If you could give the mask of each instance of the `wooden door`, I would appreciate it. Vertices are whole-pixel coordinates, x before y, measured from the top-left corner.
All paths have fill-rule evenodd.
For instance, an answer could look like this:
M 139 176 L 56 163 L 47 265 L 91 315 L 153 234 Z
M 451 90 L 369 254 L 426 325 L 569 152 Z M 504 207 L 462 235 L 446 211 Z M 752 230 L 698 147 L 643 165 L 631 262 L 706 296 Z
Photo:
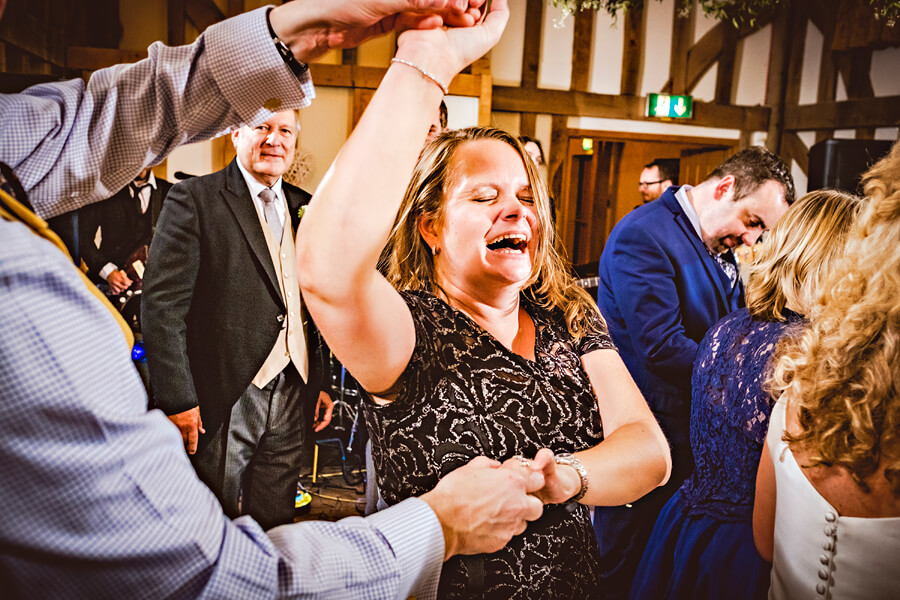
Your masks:
M 619 164 L 623 146 L 622 142 L 596 140 L 592 138 L 569 137 L 565 172 L 557 214 L 557 229 L 571 260 L 574 265 L 597 261 L 605 243 L 610 221 L 615 211 L 615 201 L 618 183 Z
M 737 150 L 738 140 L 699 138 L 584 130 L 567 130 L 562 140 L 565 144 L 565 153 L 562 161 L 551 177 L 557 205 L 557 232 L 576 272 L 594 272 L 607 238 L 618 221 L 642 202 L 638 189 L 639 177 L 644 165 L 657 158 L 677 158 L 681 160 L 679 183 L 697 185 L 719 163 Z
M 679 181 L 695 185 L 703 181 L 713 169 L 736 152 L 738 148 L 732 147 L 725 148 L 717 147 L 705 147 L 701 148 L 689 148 L 681 150 L 681 155 L 679 167 Z

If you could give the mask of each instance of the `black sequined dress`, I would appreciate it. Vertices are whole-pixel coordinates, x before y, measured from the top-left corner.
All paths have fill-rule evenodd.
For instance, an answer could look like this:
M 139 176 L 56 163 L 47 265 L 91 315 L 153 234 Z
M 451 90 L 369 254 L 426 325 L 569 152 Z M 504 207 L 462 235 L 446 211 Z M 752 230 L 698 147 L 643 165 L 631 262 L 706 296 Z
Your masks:
M 522 299 L 522 303 L 535 325 L 535 362 L 507 349 L 469 317 L 426 292 L 402 292 L 415 322 L 416 344 L 408 366 L 392 390 L 397 395 L 393 404 L 378 406 L 370 401 L 365 404 L 380 492 L 389 505 L 432 489 L 441 477 L 481 454 L 501 461 L 516 455 L 532 456 L 541 448 L 572 452 L 592 447 L 604 438 L 597 402 L 580 358 L 591 350 L 615 348 L 607 333 L 587 336 L 578 343 L 571 341 L 561 314 L 552 314 Z M 455 557 L 444 564 L 439 591 L 440 598 L 591 598 L 598 595 L 598 553 L 587 507 L 573 503 L 545 507 L 544 515 L 500 552 L 472 557 Z

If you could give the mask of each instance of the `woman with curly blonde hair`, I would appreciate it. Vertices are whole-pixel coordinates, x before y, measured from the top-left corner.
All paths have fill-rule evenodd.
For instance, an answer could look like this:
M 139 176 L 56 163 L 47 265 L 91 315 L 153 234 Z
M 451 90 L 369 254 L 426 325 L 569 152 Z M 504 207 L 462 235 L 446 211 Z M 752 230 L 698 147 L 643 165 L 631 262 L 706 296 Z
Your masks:
M 759 466 L 754 514 L 754 536 L 761 555 L 773 561 L 770 598 L 822 597 L 833 598 L 896 598 L 900 590 L 900 405 L 900 144 L 896 144 L 889 155 L 866 173 L 864 188 L 868 201 L 852 231 L 845 258 L 828 281 L 816 316 L 798 341 L 786 345 L 774 372 L 772 387 L 780 397 L 772 413 L 767 440 Z

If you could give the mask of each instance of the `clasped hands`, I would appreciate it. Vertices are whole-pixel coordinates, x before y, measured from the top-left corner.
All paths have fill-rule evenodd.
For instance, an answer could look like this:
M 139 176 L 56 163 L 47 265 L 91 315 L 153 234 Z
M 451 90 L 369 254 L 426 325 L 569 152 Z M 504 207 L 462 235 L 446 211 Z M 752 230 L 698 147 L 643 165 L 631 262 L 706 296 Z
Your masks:
M 538 451 L 532 460 L 519 455 L 507 460 L 501 465 L 505 468 L 524 471 L 530 475 L 538 472 L 543 478 L 543 486 L 536 490 L 528 493 L 540 500 L 544 504 L 554 504 L 566 502 L 578 494 L 581 490 L 582 485 L 580 476 L 574 467 L 556 462 L 554 452 L 546 448 Z
M 420 496 L 434 511 L 442 526 L 445 542 L 445 559 L 455 554 L 471 554 L 495 552 L 504 547 L 512 537 L 525 531 L 528 522 L 542 517 L 544 504 L 565 502 L 577 494 L 581 485 L 580 477 L 574 468 L 556 463 L 551 449 L 541 449 L 533 459 L 512 458 L 502 463 L 483 457 L 478 457 L 443 477 L 434 489 Z

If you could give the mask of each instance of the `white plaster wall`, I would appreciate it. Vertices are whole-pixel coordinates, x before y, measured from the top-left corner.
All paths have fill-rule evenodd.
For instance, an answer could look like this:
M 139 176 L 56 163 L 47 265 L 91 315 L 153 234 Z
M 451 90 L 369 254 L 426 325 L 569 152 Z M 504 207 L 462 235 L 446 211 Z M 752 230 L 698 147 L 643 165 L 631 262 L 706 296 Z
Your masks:
M 524 44 L 538 44 L 539 40 L 524 40 L 524 34 L 527 0 L 509 0 L 510 17 L 505 30 L 500 40 L 490 53 L 492 74 L 495 83 L 499 85 L 519 86 L 521 82 L 521 72 Z
M 714 65 L 701 78 L 695 87 L 691 94 L 696 100 L 712 102 L 715 97 L 715 89 L 717 78 L 717 70 Z M 693 39 L 695 43 L 700 40 L 703 36 L 717 25 L 718 21 L 705 15 L 696 2 L 694 2 L 695 18 L 694 34 Z
M 644 40 L 644 53 L 643 75 L 641 85 L 641 95 L 645 96 L 649 93 L 655 93 L 660 91 L 668 79 L 671 50 L 671 43 L 674 14 L 674 0 L 662 0 L 661 2 L 653 1 L 645 2 L 645 12 L 646 26 Z M 616 54 L 621 61 L 621 50 Z
M 900 95 L 900 47 L 889 48 L 873 52 L 871 73 L 873 89 L 876 96 L 885 96 Z
M 205 141 L 176 148 L 168 157 L 166 165 L 167 180 L 174 183 L 179 181 L 174 174 L 178 171 L 197 176 L 207 175 L 213 172 L 211 142 Z
M 746 37 L 739 42 L 739 76 L 734 101 L 737 105 L 751 106 L 764 104 L 768 69 L 768 61 L 771 43 L 772 27 L 769 25 Z
M 808 177 L 802 170 L 797 163 L 798 162 L 791 160 L 791 171 L 795 186 L 795 197 L 799 198 L 807 193 L 808 185 Z
M 624 32 L 623 28 L 624 18 L 622 14 L 616 20 L 604 10 L 595 11 L 593 42 L 590 65 L 579 66 L 579 68 L 590 68 L 590 73 L 588 89 L 592 93 L 613 94 L 619 94 L 621 90 L 622 63 Z M 569 23 L 573 22 L 570 17 Z
M 715 89 L 717 78 L 717 70 L 714 64 L 703 76 L 695 87 L 691 94 L 695 100 L 713 102 L 715 98 Z
M 824 40 L 822 35 L 812 23 L 808 21 L 804 48 L 799 105 L 817 103 L 817 95 L 821 55 Z
M 846 88 L 844 82 L 843 77 L 837 76 L 836 80 L 835 101 L 843 101 L 848 99 Z
M 310 106 L 300 111 L 300 120 L 302 129 L 300 137 L 300 147 L 310 152 L 313 156 L 312 171 L 302 183 L 302 188 L 313 194 L 347 137 L 352 98 L 350 92 L 344 89 L 320 86 L 316 88 L 317 97 Z
M 552 6 L 548 0 L 544 4 L 541 62 L 538 72 L 538 87 L 550 89 L 559 89 L 566 90 L 570 89 L 572 49 L 574 36 L 574 17 L 562 20 L 562 12 L 559 8 Z M 621 63 L 621 50 L 618 58 Z
M 458 96 L 446 96 L 445 100 L 448 110 L 448 128 L 452 129 L 456 129 L 478 125 L 478 117 L 479 103 L 478 98 L 474 97 Z

